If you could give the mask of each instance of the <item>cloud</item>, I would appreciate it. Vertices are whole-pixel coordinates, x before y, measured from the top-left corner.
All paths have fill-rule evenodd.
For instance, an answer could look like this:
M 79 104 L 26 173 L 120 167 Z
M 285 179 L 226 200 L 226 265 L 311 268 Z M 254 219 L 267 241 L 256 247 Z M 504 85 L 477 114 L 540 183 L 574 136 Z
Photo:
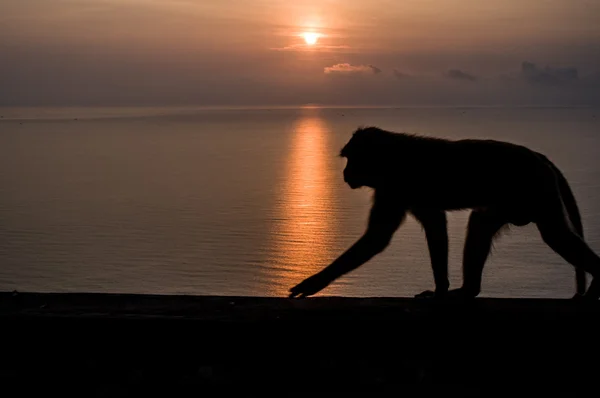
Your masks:
M 382 70 L 378 68 L 373 65 L 368 65 L 372 70 L 374 74 L 378 74 L 382 72 Z
M 524 61 L 521 65 L 521 77 L 532 84 L 554 85 L 573 82 L 578 80 L 579 76 L 577 68 L 573 67 L 561 68 L 555 68 L 547 66 L 543 69 L 539 68 L 532 62 Z
M 335 64 L 335 65 L 323 68 L 325 74 L 340 75 L 372 75 L 379 74 L 383 71 L 381 69 L 373 65 L 352 65 L 348 63 Z
M 445 76 L 450 79 L 457 80 L 475 81 L 477 80 L 476 76 L 473 75 L 469 73 L 456 69 L 451 69 L 451 70 L 446 71 Z
M 399 70 L 395 68 L 393 70 L 393 75 L 398 79 L 404 79 L 408 77 L 410 77 L 410 75 L 406 73 L 402 72 Z

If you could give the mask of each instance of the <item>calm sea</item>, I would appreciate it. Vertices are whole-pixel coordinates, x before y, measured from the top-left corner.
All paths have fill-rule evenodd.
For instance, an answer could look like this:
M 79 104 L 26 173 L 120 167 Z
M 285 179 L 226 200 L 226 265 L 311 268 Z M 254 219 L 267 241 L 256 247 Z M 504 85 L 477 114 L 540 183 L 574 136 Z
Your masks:
M 453 138 L 475 137 L 508 140 L 540 150 L 557 163 L 569 180 L 581 207 L 587 242 L 600 254 L 600 110 L 587 108 L 400 108 L 396 109 L 338 108 L 258 109 L 0 109 L 0 290 L 55 292 L 109 292 L 220 295 L 285 296 L 290 287 L 327 265 L 363 233 L 370 204 L 370 190 L 350 190 L 341 179 L 344 161 L 336 155 L 358 125 L 376 125 L 383 128 Z M 514 228 L 500 238 L 485 270 L 482 296 L 509 297 L 570 297 L 574 291 L 574 268 L 543 244 L 535 227 Z M 370 296 L 411 296 L 433 286 L 424 233 L 413 219 L 409 217 L 385 252 L 324 290 L 321 295 Z M 462 246 L 468 212 L 450 214 L 450 271 L 453 288 L 460 286 Z

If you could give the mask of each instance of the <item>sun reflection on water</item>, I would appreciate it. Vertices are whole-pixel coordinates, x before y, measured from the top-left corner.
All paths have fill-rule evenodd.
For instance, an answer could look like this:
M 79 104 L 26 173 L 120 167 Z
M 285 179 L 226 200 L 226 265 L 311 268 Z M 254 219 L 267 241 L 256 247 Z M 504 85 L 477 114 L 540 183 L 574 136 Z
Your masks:
M 277 194 L 274 218 L 274 225 L 271 235 L 272 243 L 270 253 L 273 270 L 271 271 L 272 283 L 270 287 L 271 293 L 278 296 L 287 295 L 288 289 L 302 280 L 321 269 L 333 260 L 335 255 L 333 238 L 337 235 L 338 226 L 335 219 L 334 180 L 334 169 L 328 163 L 336 160 L 330 144 L 331 133 L 324 121 L 319 115 L 319 110 L 307 108 L 304 116 L 298 119 L 294 126 L 293 135 L 289 157 L 284 174 L 281 190 Z M 331 294 L 332 289 L 328 288 L 326 294 Z

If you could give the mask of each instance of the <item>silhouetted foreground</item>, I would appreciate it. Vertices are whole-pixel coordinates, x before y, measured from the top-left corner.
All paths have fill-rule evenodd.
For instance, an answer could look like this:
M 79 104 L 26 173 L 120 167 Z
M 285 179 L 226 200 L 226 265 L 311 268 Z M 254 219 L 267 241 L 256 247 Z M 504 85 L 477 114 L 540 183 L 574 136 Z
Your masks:
M 18 391 L 22 397 L 35 390 L 50 396 L 55 392 L 80 394 L 84 396 L 145 396 L 165 393 L 169 396 L 196 395 L 213 388 L 245 391 L 256 390 L 278 392 L 279 396 L 298 391 L 392 391 L 403 394 L 428 392 L 465 396 L 520 395 L 525 390 L 535 394 L 560 391 L 597 393 L 600 323 L 600 306 L 595 303 L 580 305 L 573 300 L 501 299 L 479 298 L 470 303 L 445 303 L 397 298 L 313 298 L 298 300 L 283 298 L 160 296 L 92 294 L 62 294 L 0 293 L 0 318 L 3 344 L 0 365 L 0 384 L 3 391 Z
M 484 267 L 495 239 L 507 227 L 535 224 L 546 244 L 575 268 L 576 299 L 594 301 L 600 300 L 600 257 L 586 244 L 580 212 L 575 198 L 567 180 L 557 166 L 544 155 L 524 146 L 503 141 L 484 139 L 462 139 L 458 140 L 394 132 L 372 127 L 358 128 L 340 151 L 340 156 L 348 160 L 343 171 L 344 180 L 352 190 L 367 186 L 373 189 L 373 198 L 366 229 L 360 238 L 328 265 L 291 288 L 290 297 L 306 297 L 314 295 L 345 274 L 356 269 L 386 249 L 396 231 L 404 222 L 409 212 L 424 228 L 436 290 L 427 290 L 419 294 L 417 298 L 474 298 L 480 295 Z M 463 279 L 460 288 L 449 290 L 447 212 L 471 209 L 463 255 Z M 586 282 L 586 272 L 594 277 L 588 289 Z

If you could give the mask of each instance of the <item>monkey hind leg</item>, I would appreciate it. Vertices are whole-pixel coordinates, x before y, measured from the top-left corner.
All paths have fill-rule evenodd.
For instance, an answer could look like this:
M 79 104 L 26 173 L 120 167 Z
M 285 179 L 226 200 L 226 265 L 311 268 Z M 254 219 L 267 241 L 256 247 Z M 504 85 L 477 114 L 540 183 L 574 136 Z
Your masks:
M 485 263 L 489 255 L 492 245 L 493 240 L 499 232 L 507 223 L 506 216 L 501 212 L 494 210 L 485 210 L 483 211 L 473 211 L 470 216 L 468 224 L 468 230 L 463 253 L 463 283 L 461 288 L 449 292 L 450 297 L 457 296 L 476 297 L 481 291 L 482 276 Z
M 600 298 L 600 258 L 587 244 L 574 228 L 572 223 L 561 202 L 561 204 L 545 210 L 536 223 L 538 228 L 545 243 L 568 262 L 581 271 L 587 272 L 593 276 L 593 279 L 588 290 L 584 294 L 585 298 L 594 299 L 596 300 Z
M 558 168 L 544 156 L 544 158 L 549 166 L 553 170 L 557 188 L 572 227 L 579 236 L 583 239 L 584 237 L 584 231 L 581 217 L 577 202 L 566 178 Z M 586 271 L 579 267 L 575 267 L 576 279 L 576 294 L 574 298 L 578 298 L 584 294 L 587 286 L 586 275 Z

